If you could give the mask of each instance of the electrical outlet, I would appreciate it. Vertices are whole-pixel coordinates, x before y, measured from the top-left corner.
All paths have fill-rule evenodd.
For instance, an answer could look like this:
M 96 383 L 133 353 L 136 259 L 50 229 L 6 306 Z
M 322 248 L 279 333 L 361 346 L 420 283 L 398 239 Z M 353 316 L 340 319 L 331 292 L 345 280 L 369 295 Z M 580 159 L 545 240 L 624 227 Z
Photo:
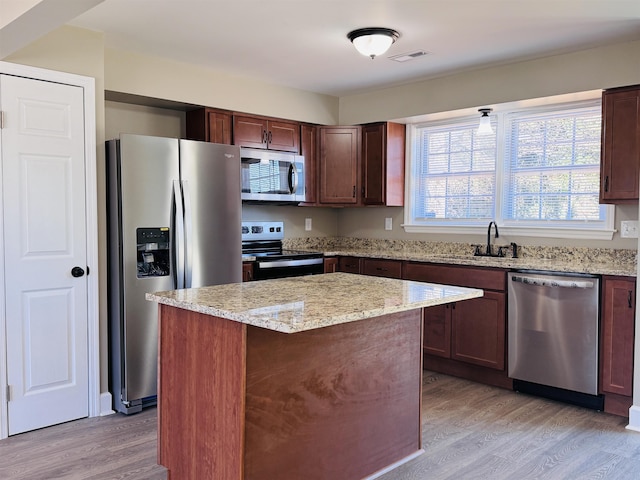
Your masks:
M 639 221 L 621 221 L 621 237 L 626 238 L 638 238 Z
M 312 229 L 312 219 L 310 218 L 305 218 L 305 231 L 311 231 Z
M 392 230 L 392 219 L 391 217 L 387 217 L 386 219 L 385 217 L 385 230 Z

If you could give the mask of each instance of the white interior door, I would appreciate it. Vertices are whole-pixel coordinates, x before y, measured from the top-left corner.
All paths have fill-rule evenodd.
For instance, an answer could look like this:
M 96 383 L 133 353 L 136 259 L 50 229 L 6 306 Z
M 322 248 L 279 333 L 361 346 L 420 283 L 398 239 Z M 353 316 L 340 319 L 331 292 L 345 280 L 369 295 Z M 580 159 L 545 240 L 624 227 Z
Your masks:
M 87 268 L 84 143 L 83 92 L 80 87 L 3 75 L 0 79 L 0 106 L 4 115 L 1 142 L 4 238 L 5 300 L 8 399 L 8 427 L 9 435 L 87 416 L 89 407 L 87 323 L 87 276 L 72 276 L 73 267 Z

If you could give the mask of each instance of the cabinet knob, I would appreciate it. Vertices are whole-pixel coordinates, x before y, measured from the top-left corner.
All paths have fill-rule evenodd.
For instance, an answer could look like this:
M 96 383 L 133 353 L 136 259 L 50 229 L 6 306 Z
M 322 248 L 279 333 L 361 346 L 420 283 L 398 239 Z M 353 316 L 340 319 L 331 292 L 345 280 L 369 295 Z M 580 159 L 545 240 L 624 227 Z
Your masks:
M 630 290 L 628 292 L 628 306 L 629 308 L 633 308 L 633 292 L 634 291 Z
M 609 176 L 605 176 L 604 187 L 604 191 L 607 192 L 608 192 L 609 188 Z

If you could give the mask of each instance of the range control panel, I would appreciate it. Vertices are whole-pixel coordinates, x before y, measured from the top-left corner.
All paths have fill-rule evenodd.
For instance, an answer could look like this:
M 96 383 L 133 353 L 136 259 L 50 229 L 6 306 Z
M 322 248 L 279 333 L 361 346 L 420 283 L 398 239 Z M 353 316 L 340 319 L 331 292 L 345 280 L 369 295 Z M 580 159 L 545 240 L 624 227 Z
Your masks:
M 283 222 L 242 222 L 242 241 L 265 240 L 282 240 L 284 237 L 284 227 Z

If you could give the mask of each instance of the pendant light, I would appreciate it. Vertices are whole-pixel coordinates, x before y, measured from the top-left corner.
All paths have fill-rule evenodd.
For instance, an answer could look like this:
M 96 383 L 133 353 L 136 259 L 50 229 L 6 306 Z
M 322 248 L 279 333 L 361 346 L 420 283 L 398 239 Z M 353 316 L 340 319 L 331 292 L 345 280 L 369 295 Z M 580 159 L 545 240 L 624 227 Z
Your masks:
M 490 108 L 482 108 L 478 110 L 481 114 L 479 125 L 477 131 L 477 135 L 490 135 L 494 133 L 491 124 L 491 120 L 488 114 L 493 110 Z
M 390 47 L 400 36 L 398 32 L 389 28 L 375 27 L 370 27 L 354 30 L 347 34 L 347 38 L 351 41 L 356 49 L 363 55 L 368 56 L 373 60 L 376 56 L 384 54 Z

